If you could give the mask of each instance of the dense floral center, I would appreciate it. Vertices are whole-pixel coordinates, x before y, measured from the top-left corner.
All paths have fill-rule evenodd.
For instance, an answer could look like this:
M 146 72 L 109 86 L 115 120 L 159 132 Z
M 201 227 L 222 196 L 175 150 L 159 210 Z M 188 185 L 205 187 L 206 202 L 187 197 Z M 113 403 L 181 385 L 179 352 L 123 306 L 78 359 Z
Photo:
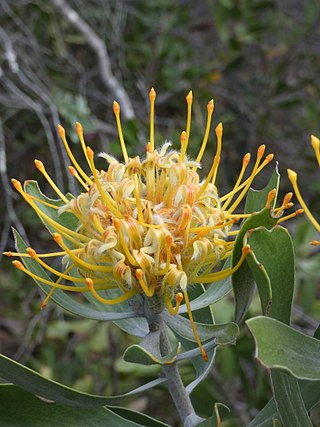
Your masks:
M 125 164 L 119 162 L 109 155 L 101 154 L 109 163 L 107 171 L 96 172 L 98 177 L 88 191 L 79 195 L 61 209 L 71 211 L 79 218 L 78 232 L 90 238 L 79 258 L 93 264 L 112 266 L 112 271 L 93 271 L 94 276 L 111 281 L 116 280 L 118 285 L 125 290 L 134 289 L 152 294 L 157 293 L 162 294 L 171 299 L 175 289 L 196 281 L 197 275 L 205 270 L 209 272 L 228 253 L 227 233 L 233 221 L 227 219 L 221 207 L 215 186 L 210 180 L 201 183 L 197 171 L 199 164 L 185 157 L 181 161 L 181 153 L 176 151 L 168 151 L 170 144 L 166 143 L 159 151 L 147 152 L 146 159 L 141 162 L 138 156 L 130 160 Z M 80 265 L 84 275 L 88 275 Z

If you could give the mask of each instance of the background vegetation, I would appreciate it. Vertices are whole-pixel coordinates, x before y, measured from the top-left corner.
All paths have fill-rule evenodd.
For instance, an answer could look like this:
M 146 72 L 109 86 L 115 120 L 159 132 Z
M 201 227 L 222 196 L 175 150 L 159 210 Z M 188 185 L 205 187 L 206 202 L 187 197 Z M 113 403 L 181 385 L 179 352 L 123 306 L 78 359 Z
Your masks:
M 265 143 L 279 161 L 283 194 L 290 189 L 285 172 L 289 166 L 299 170 L 304 193 L 315 212 L 319 211 L 320 181 L 314 178 L 317 171 L 308 139 L 311 133 L 319 136 L 320 62 L 320 3 L 316 0 L 209 0 L 205 1 L 135 0 L 131 1 L 81 0 L 2 0 L 0 7 L 0 164 L 2 201 L 0 205 L 0 251 L 14 248 L 9 226 L 15 225 L 34 247 L 43 250 L 53 246 L 44 230 L 39 231 L 39 221 L 12 190 L 8 178 L 37 179 L 47 195 L 51 192 L 33 164 L 33 158 L 41 159 L 60 186 L 75 192 L 73 179 L 64 172 L 68 163 L 57 134 L 56 124 L 63 123 L 73 143 L 77 141 L 73 126 L 77 119 L 84 125 L 88 143 L 97 150 L 120 154 L 111 103 L 115 99 L 120 101 L 129 153 L 142 153 L 147 142 L 148 110 L 148 92 L 151 86 L 156 88 L 157 141 L 160 145 L 166 138 L 178 145 L 179 135 L 185 126 L 185 94 L 193 88 L 194 108 L 191 151 L 196 154 L 204 130 L 207 101 L 214 97 L 216 106 L 214 120 L 224 124 L 224 148 L 219 183 L 221 189 L 228 189 L 238 172 L 243 154 Z M 142 382 L 158 368 L 145 369 L 121 361 L 121 353 L 132 340 L 113 325 L 69 318 L 52 306 L 39 313 L 40 297 L 32 281 L 11 267 L 10 260 L 2 259 L 0 282 L 0 351 L 51 377 L 87 392 L 116 394 Z M 211 415 L 212 401 L 219 400 L 231 407 L 235 415 L 224 426 L 244 426 L 269 399 L 270 390 L 265 373 L 257 364 L 252 364 L 253 340 L 244 329 L 236 347 L 220 349 L 213 373 L 193 394 L 196 410 L 203 415 Z M 292 227 L 298 257 L 296 303 L 294 311 L 296 326 L 311 334 L 319 321 L 319 277 L 320 253 L 308 245 L 314 233 L 302 220 Z M 178 425 L 165 389 L 159 388 L 127 404 L 131 407 L 146 412 L 172 425 Z M 216 317 L 220 322 L 232 318 L 232 301 L 217 305 Z M 203 166 L 209 166 L 214 148 L 212 142 Z M 185 378 L 192 376 L 192 367 L 185 364 Z M 258 181 L 259 186 L 270 172 L 270 168 Z M 259 312 L 259 306 L 253 304 L 251 313 Z

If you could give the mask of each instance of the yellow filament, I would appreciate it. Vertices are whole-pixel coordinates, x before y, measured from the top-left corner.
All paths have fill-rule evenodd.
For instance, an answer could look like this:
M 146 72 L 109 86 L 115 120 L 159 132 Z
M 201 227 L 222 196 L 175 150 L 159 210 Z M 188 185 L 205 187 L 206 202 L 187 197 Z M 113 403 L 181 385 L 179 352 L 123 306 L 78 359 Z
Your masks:
M 212 184 L 215 184 L 218 168 L 220 162 L 220 158 L 222 146 L 222 140 L 223 128 L 222 123 L 219 123 L 215 130 L 216 135 L 217 139 L 217 148 L 215 157 L 217 160 L 216 169 L 215 167 L 214 173 L 212 179 Z
M 90 238 L 79 233 L 73 231 L 61 225 L 55 221 L 53 220 L 39 209 L 33 202 L 29 199 L 28 194 L 25 194 L 25 199 L 40 216 L 45 220 L 53 227 L 61 233 L 64 233 L 65 235 L 73 237 L 86 242 L 90 241 Z M 76 243 L 79 244 L 79 242 Z
M 163 201 L 163 195 L 165 191 L 167 180 L 168 182 L 168 173 L 166 169 L 162 169 L 161 172 L 160 176 L 157 182 L 157 186 L 156 191 L 157 196 L 156 198 L 158 203 L 164 202 Z
M 83 126 L 78 122 L 76 122 L 76 132 L 79 138 L 81 145 L 83 151 L 86 159 L 89 166 L 90 168 L 90 165 L 86 150 L 86 145 L 84 140 L 83 131 Z
M 206 189 L 212 178 L 217 167 L 219 160 L 215 157 L 211 168 L 207 176 L 205 181 L 202 185 L 199 191 L 195 197 L 197 201 Z
M 129 159 L 128 156 L 125 143 L 124 141 L 121 123 L 120 118 L 120 108 L 119 104 L 115 101 L 113 103 L 113 110 L 115 115 L 118 132 L 120 142 L 123 155 L 125 162 L 127 163 Z
M 150 162 L 147 166 L 146 173 L 146 198 L 150 201 L 154 203 L 155 193 L 155 156 L 153 153 L 149 155 L 152 156 L 151 164 L 150 166 Z
M 150 105 L 150 151 L 153 152 L 154 150 L 155 145 L 154 134 L 154 110 L 156 95 L 154 88 L 151 88 L 149 95 Z
M 137 290 L 132 290 L 128 291 L 124 294 L 116 298 L 112 299 L 107 299 L 100 296 L 96 291 L 92 279 L 87 278 L 86 280 L 86 284 L 88 288 L 94 297 L 99 301 L 105 304 L 110 305 L 115 305 L 123 302 L 135 295 L 137 294 Z
M 55 252 L 44 254 L 38 254 L 38 257 L 44 258 L 45 257 L 55 257 L 67 255 L 65 251 L 61 251 L 59 252 Z M 7 251 L 8 252 L 3 252 L 3 255 L 10 257 L 13 256 L 25 257 L 29 257 L 31 256 L 27 253 L 23 253 Z M 78 251 L 83 250 L 85 249 L 76 249 L 72 251 Z
M 15 188 L 23 197 L 26 202 L 37 212 L 39 216 L 46 220 L 47 223 L 57 230 L 67 239 L 74 244 L 78 246 L 82 246 L 83 244 L 71 236 L 76 236 L 80 240 L 84 240 L 89 241 L 90 239 L 82 235 L 64 227 L 53 220 L 48 216 L 41 211 L 32 201 L 32 197 L 28 194 L 23 191 L 21 183 L 14 179 L 10 179 Z
M 180 292 L 179 291 L 176 295 L 175 300 L 176 298 L 176 304 L 174 308 L 171 301 L 171 299 L 166 293 L 164 296 L 164 301 L 168 310 L 170 314 L 174 316 L 177 314 L 180 307 L 181 303 L 183 299 L 183 294 Z
M 235 231 L 230 231 L 228 232 L 228 236 L 238 235 L 236 234 L 238 234 L 240 230 L 233 230 Z
M 157 274 L 159 275 L 163 275 L 167 274 L 170 268 L 171 255 L 171 251 L 172 239 L 169 235 L 166 240 L 166 264 L 163 270 L 158 270 Z
M 312 135 L 311 138 L 311 143 L 314 150 L 319 167 L 320 167 L 320 140 L 316 137 Z
M 283 206 L 282 206 L 279 208 L 274 209 L 274 213 L 275 211 L 278 215 L 283 213 L 284 209 L 291 209 L 294 205 L 294 203 L 293 202 L 289 202 L 287 205 Z
M 137 173 L 134 173 L 134 185 L 135 183 L 134 192 L 135 196 L 139 222 L 144 223 L 144 220 L 142 208 L 140 196 L 139 185 Z
M 248 218 L 252 216 L 252 214 L 229 214 L 229 212 L 225 212 L 225 216 L 228 218 L 230 217 L 235 219 Z
M 43 310 L 46 306 L 48 302 L 56 288 L 56 286 L 52 286 L 46 297 L 42 303 L 41 304 L 41 310 Z M 74 266 L 72 263 L 64 272 L 64 274 L 67 274 Z M 60 283 L 62 279 L 62 277 L 59 277 L 57 281 L 55 283 L 56 285 Z
M 80 174 L 85 181 L 90 185 L 92 185 L 92 181 L 79 165 L 74 156 L 70 148 L 66 139 L 65 133 L 65 129 L 60 125 L 58 125 L 58 131 L 62 140 L 69 157 L 71 161 L 76 169 Z
M 187 117 L 186 128 L 186 132 L 185 136 L 186 136 L 183 147 L 181 147 L 180 161 L 182 161 L 184 158 L 186 154 L 190 136 L 191 126 L 191 115 L 192 111 L 193 95 L 191 90 L 190 90 L 186 97 L 187 105 Z
M 291 202 L 290 201 L 293 195 L 293 194 L 291 191 L 284 196 L 283 201 L 280 207 L 274 209 L 274 212 L 277 214 L 282 214 L 284 210 L 284 209 L 288 209 L 292 208 L 294 204 Z
M 49 175 L 46 171 L 44 165 L 41 161 L 37 160 L 34 160 L 35 165 L 37 169 L 41 172 L 47 181 L 58 196 L 66 203 L 70 202 L 69 201 L 64 195 L 53 181 Z
M 88 241 L 90 240 L 90 238 L 79 233 L 73 231 L 61 225 L 53 220 L 47 215 L 40 210 L 36 204 L 32 201 L 32 197 L 27 193 L 26 194 L 23 190 L 20 182 L 14 179 L 11 180 L 11 181 L 16 189 L 23 197 L 28 204 L 45 220 L 53 227 L 57 230 L 58 230 L 62 233 L 68 236 L 69 240 L 73 240 L 72 237 L 78 238 L 79 240 Z M 79 242 L 75 241 L 78 246 Z
M 275 188 L 270 191 L 269 192 L 267 197 L 267 201 L 265 207 L 267 208 L 271 207 L 271 205 L 275 198 L 277 193 L 277 189 Z
M 183 271 L 183 268 L 181 260 L 181 256 L 182 255 L 178 254 L 176 255 L 176 259 L 178 270 Z
M 190 138 L 191 122 L 191 116 L 193 99 L 193 95 L 192 90 L 190 90 L 186 97 L 187 105 L 187 115 L 186 134 L 186 147 L 188 146 L 189 138 Z
M 31 196 L 30 194 L 31 199 L 39 203 L 54 209 L 58 210 L 59 208 L 59 206 L 54 205 L 44 201 L 34 196 Z
M 201 161 L 206 148 L 210 131 L 211 125 L 212 116 L 214 108 L 214 104 L 213 99 L 207 104 L 207 120 L 205 132 L 202 144 L 197 157 L 196 162 L 200 163 Z M 193 170 L 197 169 L 196 165 L 194 168 L 193 166 Z
M 138 220 L 134 218 L 132 218 L 136 221 L 141 225 L 145 227 L 153 228 L 155 229 L 159 229 L 163 227 L 163 225 L 161 224 L 148 224 L 143 221 Z
M 79 175 L 75 168 L 73 166 L 69 166 L 68 168 L 70 173 L 71 173 L 71 175 L 75 177 L 78 181 L 84 188 L 87 192 L 88 188 L 86 184 Z
M 251 175 L 247 181 L 247 182 L 239 196 L 237 198 L 228 210 L 230 214 L 231 213 L 236 209 L 241 202 L 245 196 L 249 189 L 251 184 L 256 176 L 260 161 L 264 153 L 265 147 L 264 145 L 261 145 L 258 150 L 257 153 L 257 158 L 253 169 Z
M 248 181 L 251 180 L 251 174 L 243 183 L 238 186 L 238 188 L 235 188 L 231 191 L 220 198 L 220 202 L 222 202 L 229 198 L 231 196 L 233 196 L 247 185 Z M 274 156 L 272 153 L 268 155 L 267 155 L 265 159 L 255 172 L 255 176 L 257 176 L 264 167 L 271 162 Z
M 108 273 L 113 272 L 113 266 L 104 266 L 90 263 L 85 261 L 78 257 L 72 252 L 69 249 L 64 243 L 62 238 L 60 234 L 54 232 L 53 237 L 57 244 L 63 248 L 73 261 L 75 264 L 90 270 L 95 271 L 106 272 Z
M 99 180 L 95 166 L 93 157 L 94 153 L 90 147 L 87 147 L 87 152 L 91 170 L 93 174 L 94 180 L 95 183 L 97 187 L 103 201 L 107 207 L 114 215 L 118 217 L 123 218 L 123 215 L 115 208 L 113 204 L 114 202 L 111 198 L 108 193 L 104 191 Z
M 144 278 L 144 274 L 142 270 L 140 269 L 136 269 L 135 274 L 143 291 L 146 296 L 151 297 L 154 295 L 154 289 L 155 291 L 154 284 L 151 284 L 149 288 L 148 284 L 145 282 Z
M 290 202 L 293 196 L 293 194 L 294 193 L 290 192 L 288 193 L 284 196 L 282 205 L 285 206 Z
M 223 279 L 233 274 L 242 264 L 246 257 L 250 251 L 250 245 L 245 245 L 242 250 L 242 254 L 237 264 L 232 268 L 228 268 L 219 272 L 205 275 L 201 275 L 192 280 L 191 279 L 191 283 L 209 283 L 218 281 Z
M 212 260 L 213 260 L 206 268 L 201 274 L 204 276 L 211 273 L 210 272 L 217 264 L 217 258 L 215 254 L 210 254 L 210 255 L 206 257 L 205 262 L 204 260 L 203 265 L 205 265 Z M 226 246 L 224 244 L 226 252 L 218 259 L 221 261 L 231 256 L 233 247 L 235 242 L 236 241 L 231 241 L 233 242 L 228 242 Z M 196 275 L 194 274 L 189 278 L 192 278 Z M 199 269 L 195 272 L 198 273 Z
M 226 252 L 221 258 L 220 260 L 223 260 L 229 258 L 232 254 L 233 247 L 231 250 Z M 235 243 L 235 241 L 231 242 L 234 243 Z
M 97 215 L 95 213 L 92 217 L 93 222 L 97 230 L 100 234 L 103 234 L 105 230 L 104 229 Z
M 298 209 L 297 211 L 293 212 L 293 213 L 283 217 L 278 220 L 277 223 L 280 223 L 297 216 L 298 215 L 302 214 L 304 211 L 304 209 Z
M 212 179 L 212 184 L 214 185 L 216 180 L 218 169 L 220 163 L 220 159 L 222 158 L 218 157 L 217 159 L 216 166 L 214 170 L 214 173 Z
M 17 268 L 34 279 L 50 286 L 55 286 L 56 288 L 68 291 L 77 292 L 86 292 L 87 288 L 86 287 L 74 286 L 63 285 L 55 283 L 49 280 L 43 278 L 33 273 L 26 269 L 20 261 L 16 260 L 11 263 Z M 82 281 L 85 282 L 85 280 Z
M 163 202 L 164 202 L 167 208 L 171 208 L 173 204 L 174 196 L 176 189 L 177 188 L 173 185 L 172 185 L 169 183 L 166 190 L 165 194 L 163 198 Z
M 238 188 L 244 175 L 246 169 L 250 161 L 251 156 L 250 153 L 246 153 L 243 159 L 242 166 L 240 173 L 236 182 L 227 199 L 222 207 L 223 212 L 225 210 L 231 201 L 233 196 L 233 191 Z
M 297 173 L 292 170 L 289 169 L 287 170 L 289 179 L 293 187 L 296 196 L 300 204 L 304 210 L 308 218 L 317 231 L 320 232 L 320 225 L 316 219 L 315 219 L 304 201 L 304 200 L 299 190 L 297 180 Z
M 78 283 L 83 283 L 85 279 L 72 276 L 68 275 L 64 273 L 62 273 L 52 267 L 40 259 L 35 251 L 31 248 L 27 248 L 27 251 L 33 259 L 34 259 L 43 267 L 60 278 L 60 279 L 64 279 L 70 281 Z M 100 282 L 98 283 L 105 283 L 105 279 L 98 279 L 96 280 Z M 75 265 L 70 266 L 73 268 L 74 266 Z
M 194 336 L 199 347 L 201 352 L 202 358 L 206 361 L 208 361 L 208 356 L 203 347 L 196 329 L 194 321 L 193 316 L 191 309 L 190 303 L 188 295 L 187 290 L 183 290 L 183 294 L 189 318 L 193 332 Z
M 49 300 L 54 292 L 56 288 L 56 286 L 52 286 L 50 290 L 46 296 L 46 298 L 42 302 L 40 306 L 41 310 L 42 310 L 46 307 Z M 59 284 L 59 280 L 60 281 L 59 279 L 56 283 L 57 284 Z
M 232 220 L 219 224 L 217 224 L 213 226 L 203 226 L 191 228 L 189 230 L 190 233 L 202 233 L 213 230 L 218 229 L 225 228 L 225 227 L 233 224 L 235 222 Z
M 283 201 L 280 207 L 276 208 L 273 210 L 276 215 L 282 215 L 285 209 L 289 209 L 293 207 L 294 205 L 294 203 L 290 202 L 291 199 L 293 195 L 293 193 L 288 193 L 284 196 Z
M 208 256 L 205 261 L 203 265 L 206 265 L 209 260 L 213 259 L 213 262 L 210 263 L 202 273 L 203 277 L 211 273 L 210 272 L 217 264 L 217 260 L 216 256 L 213 254 L 211 254 L 215 256 L 212 257 Z M 232 253 L 232 248 L 231 250 L 227 250 L 222 257 L 218 259 L 221 261 L 228 258 Z M 234 242 L 229 242 L 233 244 L 234 245 L 235 242 L 233 241 Z
M 76 246 L 80 247 L 79 249 L 83 248 L 84 250 L 84 243 L 80 242 L 72 237 L 68 234 L 61 230 L 59 230 L 56 228 L 57 231 L 59 231 L 59 233 L 71 243 Z
M 191 221 L 188 221 L 186 228 L 185 226 L 184 241 L 184 246 L 187 247 L 189 246 L 189 241 L 190 229 Z M 192 209 L 189 205 L 190 210 L 191 212 L 193 210 Z M 191 213 L 190 218 L 192 217 L 192 212 Z
M 115 219 L 114 222 L 115 227 L 118 232 L 119 236 L 120 242 L 127 258 L 131 265 L 137 266 L 139 265 L 131 253 L 126 243 L 125 239 L 123 235 L 120 221 L 117 219 Z
M 181 163 L 182 162 L 185 156 L 187 149 L 187 135 L 185 131 L 182 131 L 181 135 L 180 136 L 180 143 L 181 147 L 179 159 Z

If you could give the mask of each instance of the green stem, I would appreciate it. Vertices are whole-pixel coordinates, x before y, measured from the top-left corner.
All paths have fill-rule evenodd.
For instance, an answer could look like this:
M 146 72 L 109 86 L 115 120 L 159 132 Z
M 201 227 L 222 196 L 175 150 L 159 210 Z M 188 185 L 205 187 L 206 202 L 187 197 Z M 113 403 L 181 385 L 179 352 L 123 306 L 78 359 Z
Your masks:
M 168 389 L 181 419 L 184 427 L 194 427 L 201 423 L 204 420 L 196 414 L 189 396 L 185 388 L 180 375 L 176 361 L 173 363 L 162 367 L 163 372 L 167 380 Z M 144 311 L 148 321 L 150 331 L 154 331 L 156 329 L 161 330 L 160 341 L 160 350 L 162 357 L 168 354 L 172 351 L 167 332 L 167 328 L 160 316 L 152 311 L 148 309 Z

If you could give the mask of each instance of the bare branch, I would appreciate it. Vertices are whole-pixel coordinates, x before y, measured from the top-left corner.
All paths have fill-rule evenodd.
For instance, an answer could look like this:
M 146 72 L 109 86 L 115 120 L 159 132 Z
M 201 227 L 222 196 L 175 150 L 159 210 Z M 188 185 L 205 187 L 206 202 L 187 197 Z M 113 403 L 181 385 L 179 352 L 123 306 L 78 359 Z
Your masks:
M 5 31 L 0 26 L 0 41 L 2 42 L 5 52 L 4 57 L 7 61 L 11 70 L 14 74 L 18 72 L 19 70 L 19 66 L 17 62 L 17 58 L 15 53 L 10 39 L 7 35 Z
M 101 78 L 106 87 L 111 91 L 121 106 L 125 118 L 132 119 L 135 117 L 134 111 L 130 100 L 126 92 L 112 72 L 111 65 L 107 49 L 103 41 L 81 17 L 76 11 L 69 6 L 65 0 L 51 0 L 52 3 L 63 16 L 84 36 L 88 44 L 95 52 L 98 58 Z
M 3 190 L 4 203 L 6 207 L 6 217 L 4 225 L 2 232 L 0 244 L 0 253 L 1 255 L 7 243 L 7 240 L 9 235 L 10 225 L 14 224 L 22 236 L 28 243 L 28 239 L 23 226 L 17 216 L 13 204 L 12 197 L 10 193 L 11 185 L 7 173 L 6 150 L 5 138 L 2 127 L 2 123 L 0 120 L 0 173 L 1 179 L 3 186 Z

